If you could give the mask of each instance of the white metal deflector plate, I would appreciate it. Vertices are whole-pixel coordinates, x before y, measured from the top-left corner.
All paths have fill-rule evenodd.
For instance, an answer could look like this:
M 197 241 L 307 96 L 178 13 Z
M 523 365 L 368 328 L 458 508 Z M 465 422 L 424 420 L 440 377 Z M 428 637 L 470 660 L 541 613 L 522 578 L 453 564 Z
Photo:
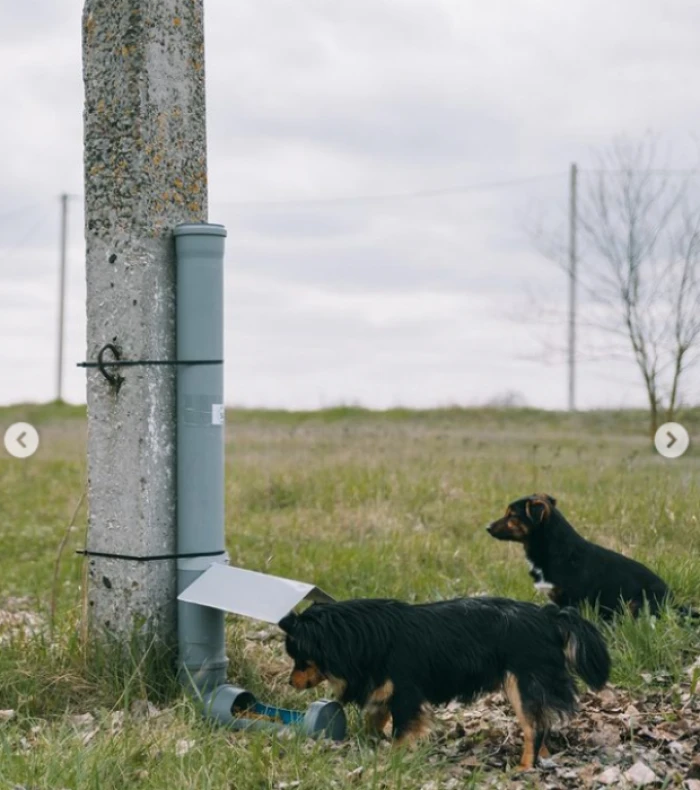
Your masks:
M 197 604 L 262 621 L 276 624 L 298 604 L 304 600 L 320 603 L 332 603 L 334 599 L 315 585 L 216 563 L 203 573 L 177 597 L 179 601 Z

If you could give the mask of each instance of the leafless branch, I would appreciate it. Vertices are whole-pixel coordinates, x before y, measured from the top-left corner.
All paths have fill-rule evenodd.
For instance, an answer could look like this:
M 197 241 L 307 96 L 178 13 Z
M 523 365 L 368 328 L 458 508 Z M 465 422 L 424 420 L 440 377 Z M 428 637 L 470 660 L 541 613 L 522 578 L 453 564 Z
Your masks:
M 597 168 L 583 180 L 584 189 L 579 198 L 578 224 L 580 240 L 587 250 L 586 256 L 579 256 L 579 292 L 585 300 L 579 308 L 579 327 L 614 338 L 624 337 L 644 383 L 650 408 L 650 428 L 654 433 L 661 412 L 671 419 L 681 400 L 684 375 L 700 356 L 700 212 L 691 192 L 698 185 L 690 173 L 680 179 L 658 164 L 658 140 L 647 136 L 639 144 L 620 139 L 596 157 Z M 537 246 L 568 273 L 566 250 L 563 244 L 541 232 Z

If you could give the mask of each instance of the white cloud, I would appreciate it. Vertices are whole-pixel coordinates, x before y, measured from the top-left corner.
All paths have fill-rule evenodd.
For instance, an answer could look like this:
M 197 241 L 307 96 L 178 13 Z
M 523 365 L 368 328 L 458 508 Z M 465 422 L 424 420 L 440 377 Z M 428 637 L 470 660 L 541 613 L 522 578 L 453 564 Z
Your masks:
M 529 360 L 541 356 L 543 341 L 565 336 L 566 278 L 535 254 L 525 229 L 543 212 L 566 215 L 567 166 L 573 159 L 585 165 L 591 150 L 620 133 L 640 134 L 652 127 L 672 143 L 671 162 L 679 168 L 696 164 L 696 113 L 687 88 L 700 80 L 700 6 L 680 0 L 642 0 L 467 4 L 460 0 L 241 0 L 206 0 L 210 218 L 227 225 L 227 395 L 233 403 L 297 406 L 352 400 L 374 405 L 482 402 L 505 390 L 521 390 L 530 403 L 559 408 L 565 404 L 565 368 L 560 354 L 550 367 Z M 58 193 L 82 191 L 81 1 L 37 0 L 28 11 L 18 7 L 0 32 L 0 83 L 7 122 L 0 127 L 3 162 L 0 204 L 0 364 L 14 374 L 0 376 L 0 402 L 53 396 Z M 83 398 L 84 373 L 73 366 L 85 354 L 82 213 L 78 200 L 71 202 L 66 388 L 72 400 Z M 633 368 L 614 362 L 581 366 L 579 402 L 583 405 L 627 405 L 644 403 Z M 271 205 L 266 201 L 395 194 L 552 173 L 562 176 L 508 188 L 424 198 Z M 556 323 L 543 328 L 531 294 L 543 297 Z

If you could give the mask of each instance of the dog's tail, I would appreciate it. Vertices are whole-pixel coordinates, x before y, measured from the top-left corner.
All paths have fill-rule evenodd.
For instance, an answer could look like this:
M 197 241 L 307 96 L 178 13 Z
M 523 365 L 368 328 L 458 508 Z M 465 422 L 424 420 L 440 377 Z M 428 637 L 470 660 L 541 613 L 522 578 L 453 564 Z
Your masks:
M 584 618 L 574 609 L 569 607 L 560 609 L 553 604 L 546 607 L 563 639 L 565 656 L 570 670 L 579 676 L 592 690 L 599 690 L 604 687 L 610 676 L 611 661 L 605 640 L 596 626 Z

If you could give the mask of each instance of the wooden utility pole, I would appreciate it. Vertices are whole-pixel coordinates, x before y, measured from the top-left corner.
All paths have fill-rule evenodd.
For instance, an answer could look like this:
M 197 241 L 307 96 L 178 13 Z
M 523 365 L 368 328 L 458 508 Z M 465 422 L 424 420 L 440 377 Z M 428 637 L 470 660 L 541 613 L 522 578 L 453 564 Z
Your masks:
M 568 405 L 569 411 L 575 411 L 576 407 L 575 399 L 576 347 L 576 313 L 577 259 L 576 242 L 577 220 L 577 165 L 572 162 L 570 172 L 570 202 L 569 225 L 569 294 L 568 349 Z
M 60 253 L 59 276 L 58 311 L 58 337 L 56 383 L 56 402 L 62 402 L 64 335 L 65 313 L 65 290 L 66 272 L 68 204 L 69 196 L 65 193 L 60 196 L 61 213 L 60 226 Z
M 83 22 L 85 226 L 87 258 L 87 359 L 94 362 L 106 344 L 113 344 L 123 360 L 175 360 L 175 279 L 173 229 L 178 223 L 207 221 L 207 204 L 203 0 L 85 0 Z M 89 531 L 88 542 L 90 622 L 93 632 L 106 630 L 125 640 L 137 626 L 171 644 L 175 634 L 175 562 L 171 559 L 146 559 L 175 553 L 175 366 L 140 366 L 106 369 L 117 378 L 112 384 L 98 369 L 87 370 Z M 113 360 L 111 350 L 103 358 Z

